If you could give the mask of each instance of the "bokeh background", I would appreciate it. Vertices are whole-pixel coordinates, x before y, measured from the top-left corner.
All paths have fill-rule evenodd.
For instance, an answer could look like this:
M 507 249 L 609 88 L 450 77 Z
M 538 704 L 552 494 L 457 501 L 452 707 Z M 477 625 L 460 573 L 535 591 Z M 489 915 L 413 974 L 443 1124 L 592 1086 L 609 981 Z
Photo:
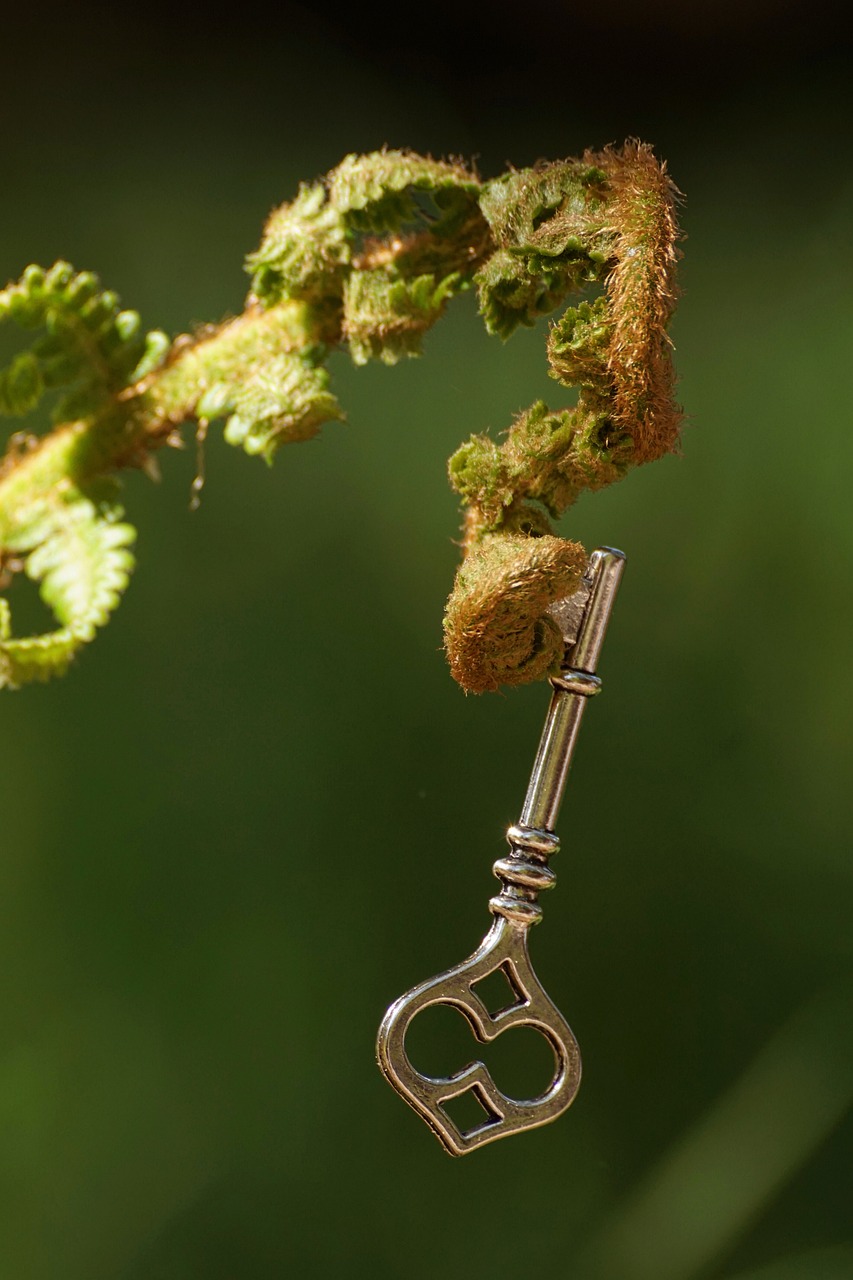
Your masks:
M 683 296 L 673 334 L 688 422 L 681 455 L 634 473 L 612 491 L 583 499 L 561 522 L 567 536 L 623 547 L 630 561 L 601 664 L 607 692 L 587 716 L 562 818 L 558 889 L 532 942 L 536 968 L 582 1042 L 586 1076 L 576 1104 L 557 1124 L 453 1162 L 382 1080 L 373 1061 L 374 1028 L 392 997 L 471 952 L 487 927 L 492 863 L 520 806 L 548 697 L 544 687 L 466 700 L 449 680 L 440 649 L 440 616 L 456 563 L 457 505 L 445 481 L 444 458 L 473 430 L 501 431 L 537 395 L 561 403 L 545 372 L 544 327 L 502 344 L 485 336 L 469 296 L 428 337 L 426 358 L 391 369 L 332 361 L 336 389 L 350 417 L 266 468 L 210 438 L 202 509 L 188 511 L 195 449 L 163 457 L 163 483 L 127 477 L 127 515 L 139 528 L 137 572 L 116 618 L 64 681 L 2 697 L 0 760 L 0 1276 L 14 1280 L 211 1280 L 567 1276 L 583 1280 L 839 1280 L 853 1276 L 851 654 L 853 554 L 853 159 L 849 35 L 841 6 L 772 0 L 717 4 L 614 0 L 597 14 L 539 0 L 340 10 L 244 2 L 219 17 L 191 6 L 7 5 L 2 85 L 4 197 L 0 206 L 0 276 L 61 256 L 93 269 L 151 324 L 179 331 L 241 309 L 242 263 L 271 207 L 351 152 L 392 145 L 477 158 L 483 175 L 639 135 L 654 144 L 686 195 Z M 486 1057 L 505 1088 L 541 1088 L 549 1066 L 534 1032 Z M 471 1052 L 465 1028 L 438 1013 L 417 1044 L 424 1069 L 456 1070 Z

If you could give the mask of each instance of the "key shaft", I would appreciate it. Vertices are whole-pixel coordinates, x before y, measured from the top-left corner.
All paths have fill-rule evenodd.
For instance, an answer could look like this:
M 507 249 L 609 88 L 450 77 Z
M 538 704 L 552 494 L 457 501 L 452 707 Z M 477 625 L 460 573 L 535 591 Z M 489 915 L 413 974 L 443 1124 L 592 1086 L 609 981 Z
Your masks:
M 553 693 L 522 811 L 519 825 L 553 831 L 557 821 L 580 725 L 588 698 L 600 690 L 600 682 L 595 674 L 606 630 L 625 563 L 624 553 L 610 548 L 599 548 L 591 554 L 586 580 L 589 584 L 589 595 L 575 642 L 567 651 L 560 674 L 551 678 Z
M 585 601 L 582 612 L 568 609 L 567 651 L 560 672 L 551 678 L 552 696 L 519 822 L 506 832 L 512 853 L 494 863 L 494 873 L 502 882 L 502 891 L 490 900 L 490 910 L 520 928 L 540 922 L 543 913 L 537 898 L 542 889 L 553 887 L 557 879 L 546 863 L 561 847 L 554 832 L 587 699 L 599 692 L 601 684 L 595 672 L 612 608 L 625 564 L 625 554 L 611 548 L 600 548 L 592 553 L 586 574 L 576 595 Z

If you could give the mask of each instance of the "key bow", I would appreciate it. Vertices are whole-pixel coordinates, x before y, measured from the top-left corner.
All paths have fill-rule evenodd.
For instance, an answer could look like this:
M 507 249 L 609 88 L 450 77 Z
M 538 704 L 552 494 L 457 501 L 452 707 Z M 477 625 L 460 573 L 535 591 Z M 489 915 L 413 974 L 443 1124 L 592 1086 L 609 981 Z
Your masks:
M 526 926 L 519 927 L 499 916 L 473 956 L 460 965 L 417 986 L 388 1009 L 379 1032 L 378 1051 L 380 1067 L 391 1084 L 424 1119 L 450 1154 L 461 1155 L 503 1136 L 551 1122 L 572 1103 L 579 1087 L 581 1074 L 580 1050 L 570 1027 L 542 987 L 529 960 Z M 555 1054 L 555 1070 L 551 1083 L 541 1096 L 526 1102 L 510 1098 L 498 1088 L 485 1064 L 477 1059 L 452 1076 L 435 1078 L 421 1074 L 412 1066 L 405 1049 L 405 1035 L 414 1017 L 426 1008 L 442 1003 L 458 1009 L 466 1018 L 479 1044 L 489 1043 L 514 1026 L 532 1027 L 547 1038 Z M 490 1012 L 475 990 L 476 983 L 502 968 L 517 997 L 516 1002 L 495 1013 Z M 483 1122 L 468 1130 L 461 1130 L 444 1108 L 443 1104 L 469 1091 L 473 1092 L 486 1114 Z

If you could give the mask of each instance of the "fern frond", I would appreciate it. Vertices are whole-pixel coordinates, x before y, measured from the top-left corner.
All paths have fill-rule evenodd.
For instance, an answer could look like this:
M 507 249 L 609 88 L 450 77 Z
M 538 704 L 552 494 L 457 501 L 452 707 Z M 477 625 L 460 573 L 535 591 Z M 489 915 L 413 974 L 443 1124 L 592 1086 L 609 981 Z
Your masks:
M 76 272 L 68 262 L 59 261 L 47 271 L 34 264 L 26 269 L 20 280 L 0 292 L 0 320 L 9 319 L 25 330 L 44 329 L 45 333 L 0 372 L 0 415 L 23 416 L 35 408 L 45 391 L 67 389 L 54 408 L 53 420 L 57 422 L 79 419 L 96 411 L 109 397 L 156 366 L 169 345 L 166 336 L 158 331 L 144 332 L 137 312 L 121 309 L 117 294 L 101 288 L 99 278 L 92 272 Z
M 37 541 L 24 562 L 24 570 L 30 579 L 40 584 L 40 594 L 61 627 L 41 636 L 12 638 L 8 602 L 3 601 L 0 616 L 0 684 L 12 687 L 35 680 L 45 680 L 64 673 L 77 650 L 94 637 L 96 629 L 106 623 L 126 587 L 134 561 L 128 548 L 135 538 L 135 529 L 119 520 L 120 509 L 114 506 L 98 506 L 82 494 L 76 494 L 72 499 L 55 503 L 35 515 L 18 540 L 18 550 L 28 550 L 25 544 Z
M 477 275 L 481 312 L 489 332 L 508 338 L 518 325 L 532 325 L 539 316 L 553 311 L 568 295 L 603 277 L 610 249 L 600 225 L 606 176 L 600 168 L 582 161 L 566 161 L 509 173 L 485 185 L 480 201 L 497 249 Z
M 317 433 L 324 422 L 343 419 L 344 415 L 336 398 L 328 389 L 328 374 L 324 368 L 315 366 L 312 361 L 295 355 L 281 354 L 269 358 L 264 366 L 255 370 L 233 389 L 230 405 L 233 411 L 226 424 L 224 435 L 228 443 L 240 446 L 250 455 L 260 454 L 270 463 L 279 445 L 309 439 Z
M 456 294 L 475 286 L 487 330 L 504 338 L 592 286 L 550 329 L 547 359 L 555 381 L 578 391 L 575 407 L 550 410 L 540 401 L 518 415 L 501 443 L 476 434 L 450 459 L 450 480 L 465 502 L 463 569 L 448 604 L 444 631 L 451 670 L 468 691 L 524 682 L 547 668 L 560 648 L 545 607 L 579 569 L 581 551 L 556 539 L 550 523 L 583 493 L 610 485 L 634 466 L 665 455 L 677 445 L 682 413 L 675 401 L 671 345 L 667 329 L 676 299 L 677 191 L 650 147 L 631 139 L 623 147 L 507 173 L 485 184 L 466 166 L 388 149 L 345 159 L 322 180 L 306 185 L 268 218 L 260 248 L 245 261 L 253 286 L 241 315 L 170 340 L 158 331 L 149 333 L 92 274 L 58 261 L 48 272 L 34 266 L 0 293 L 0 316 L 27 330 L 43 330 L 0 373 L 0 415 L 24 416 L 57 389 L 56 429 L 43 436 L 16 430 L 0 463 L 0 570 L 26 570 L 57 617 L 57 631 L 27 639 L 12 639 L 8 608 L 0 602 L 0 684 L 20 683 L 57 673 L 106 620 L 128 580 L 132 532 L 101 487 L 125 467 L 150 468 L 154 450 L 176 442 L 184 424 L 223 419 L 227 441 L 270 461 L 280 444 L 311 438 L 325 421 L 344 418 L 324 368 L 332 351 L 346 348 L 357 365 L 376 358 L 389 365 L 420 352 L 424 336 Z
M 36 682 L 45 682 L 56 676 L 64 675 L 82 641 L 77 640 L 69 627 L 42 635 L 0 642 L 0 688 L 17 689 L 26 684 Z
M 350 153 L 329 175 L 327 181 L 329 202 L 347 219 L 350 226 L 363 231 L 379 232 L 396 230 L 405 223 L 430 224 L 432 232 L 440 234 L 448 231 L 462 213 L 476 207 L 480 184 L 476 177 L 461 164 L 439 161 L 410 152 L 395 150 L 385 150 L 361 156 Z M 417 192 L 433 195 L 439 216 L 431 218 L 417 201 Z
M 478 204 L 479 180 L 461 165 L 436 161 L 405 152 L 388 150 L 362 156 L 350 155 L 320 183 L 302 187 L 295 200 L 276 209 L 268 220 L 260 248 L 246 259 L 254 296 L 268 307 L 286 300 L 304 300 L 340 311 L 348 279 L 365 270 L 387 275 L 388 283 L 432 274 L 432 290 L 442 287 L 440 282 L 465 270 L 474 275 L 470 242 L 482 240 L 487 228 Z
M 72 504 L 65 504 L 57 513 L 53 531 L 29 556 L 25 565 L 26 574 L 40 585 L 40 594 L 60 623 L 70 627 L 84 642 L 92 638 L 97 627 L 105 624 L 126 586 L 134 561 L 128 547 L 136 539 L 133 527 L 116 519 L 117 511 L 104 516 L 88 500 L 82 499 Z
M 364 365 L 373 357 L 392 366 L 403 357 L 421 353 L 423 334 L 442 316 L 449 298 L 469 287 L 469 282 L 458 271 L 438 280 L 434 274 L 419 275 L 408 279 L 386 269 L 353 272 L 345 287 L 343 332 L 355 364 Z

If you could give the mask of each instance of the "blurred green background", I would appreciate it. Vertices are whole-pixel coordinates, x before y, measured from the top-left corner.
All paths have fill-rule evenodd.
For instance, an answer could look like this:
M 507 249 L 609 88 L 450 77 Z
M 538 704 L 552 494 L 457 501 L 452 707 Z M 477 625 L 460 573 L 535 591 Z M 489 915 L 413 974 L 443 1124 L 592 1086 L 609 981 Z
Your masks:
M 241 309 L 242 263 L 271 207 L 351 152 L 389 145 L 477 158 L 484 175 L 637 135 L 653 143 L 686 194 L 683 296 L 674 332 L 687 424 L 682 453 L 581 502 L 561 523 L 566 536 L 623 547 L 630 561 L 601 665 L 607 692 L 587 717 L 560 825 L 559 888 L 531 942 L 535 967 L 581 1041 L 586 1076 L 575 1107 L 555 1125 L 453 1162 L 383 1081 L 373 1061 L 374 1029 L 391 998 L 471 952 L 487 927 L 492 862 L 519 810 L 548 698 L 544 687 L 466 700 L 449 680 L 440 649 L 440 617 L 456 563 L 457 507 L 444 476 L 445 457 L 473 430 L 501 431 L 537 395 L 561 403 L 545 371 L 544 330 L 488 340 L 469 296 L 429 335 L 425 360 L 356 370 L 338 355 L 332 375 L 350 419 L 265 467 L 210 439 L 202 509 L 188 512 L 195 449 L 163 457 L 163 484 L 128 477 L 127 515 L 140 528 L 137 572 L 116 618 L 64 681 L 2 697 L 0 796 L 0 1277 L 4 1280 L 210 1280 L 566 1276 L 582 1280 L 830 1280 L 853 1276 L 851 701 L 853 405 L 853 172 L 849 45 L 840 7 L 776 2 L 689 7 L 619 0 L 598 16 L 535 0 L 521 9 L 442 1 L 422 11 L 262 9 L 251 0 L 223 18 L 165 7 L 33 6 L 6 15 L 0 276 L 61 256 L 93 269 L 151 324 L 178 331 Z M 542 1045 L 523 1034 L 486 1057 L 504 1087 L 542 1087 Z M 425 1069 L 454 1070 L 468 1058 L 468 1034 L 438 1013 L 419 1043 Z

